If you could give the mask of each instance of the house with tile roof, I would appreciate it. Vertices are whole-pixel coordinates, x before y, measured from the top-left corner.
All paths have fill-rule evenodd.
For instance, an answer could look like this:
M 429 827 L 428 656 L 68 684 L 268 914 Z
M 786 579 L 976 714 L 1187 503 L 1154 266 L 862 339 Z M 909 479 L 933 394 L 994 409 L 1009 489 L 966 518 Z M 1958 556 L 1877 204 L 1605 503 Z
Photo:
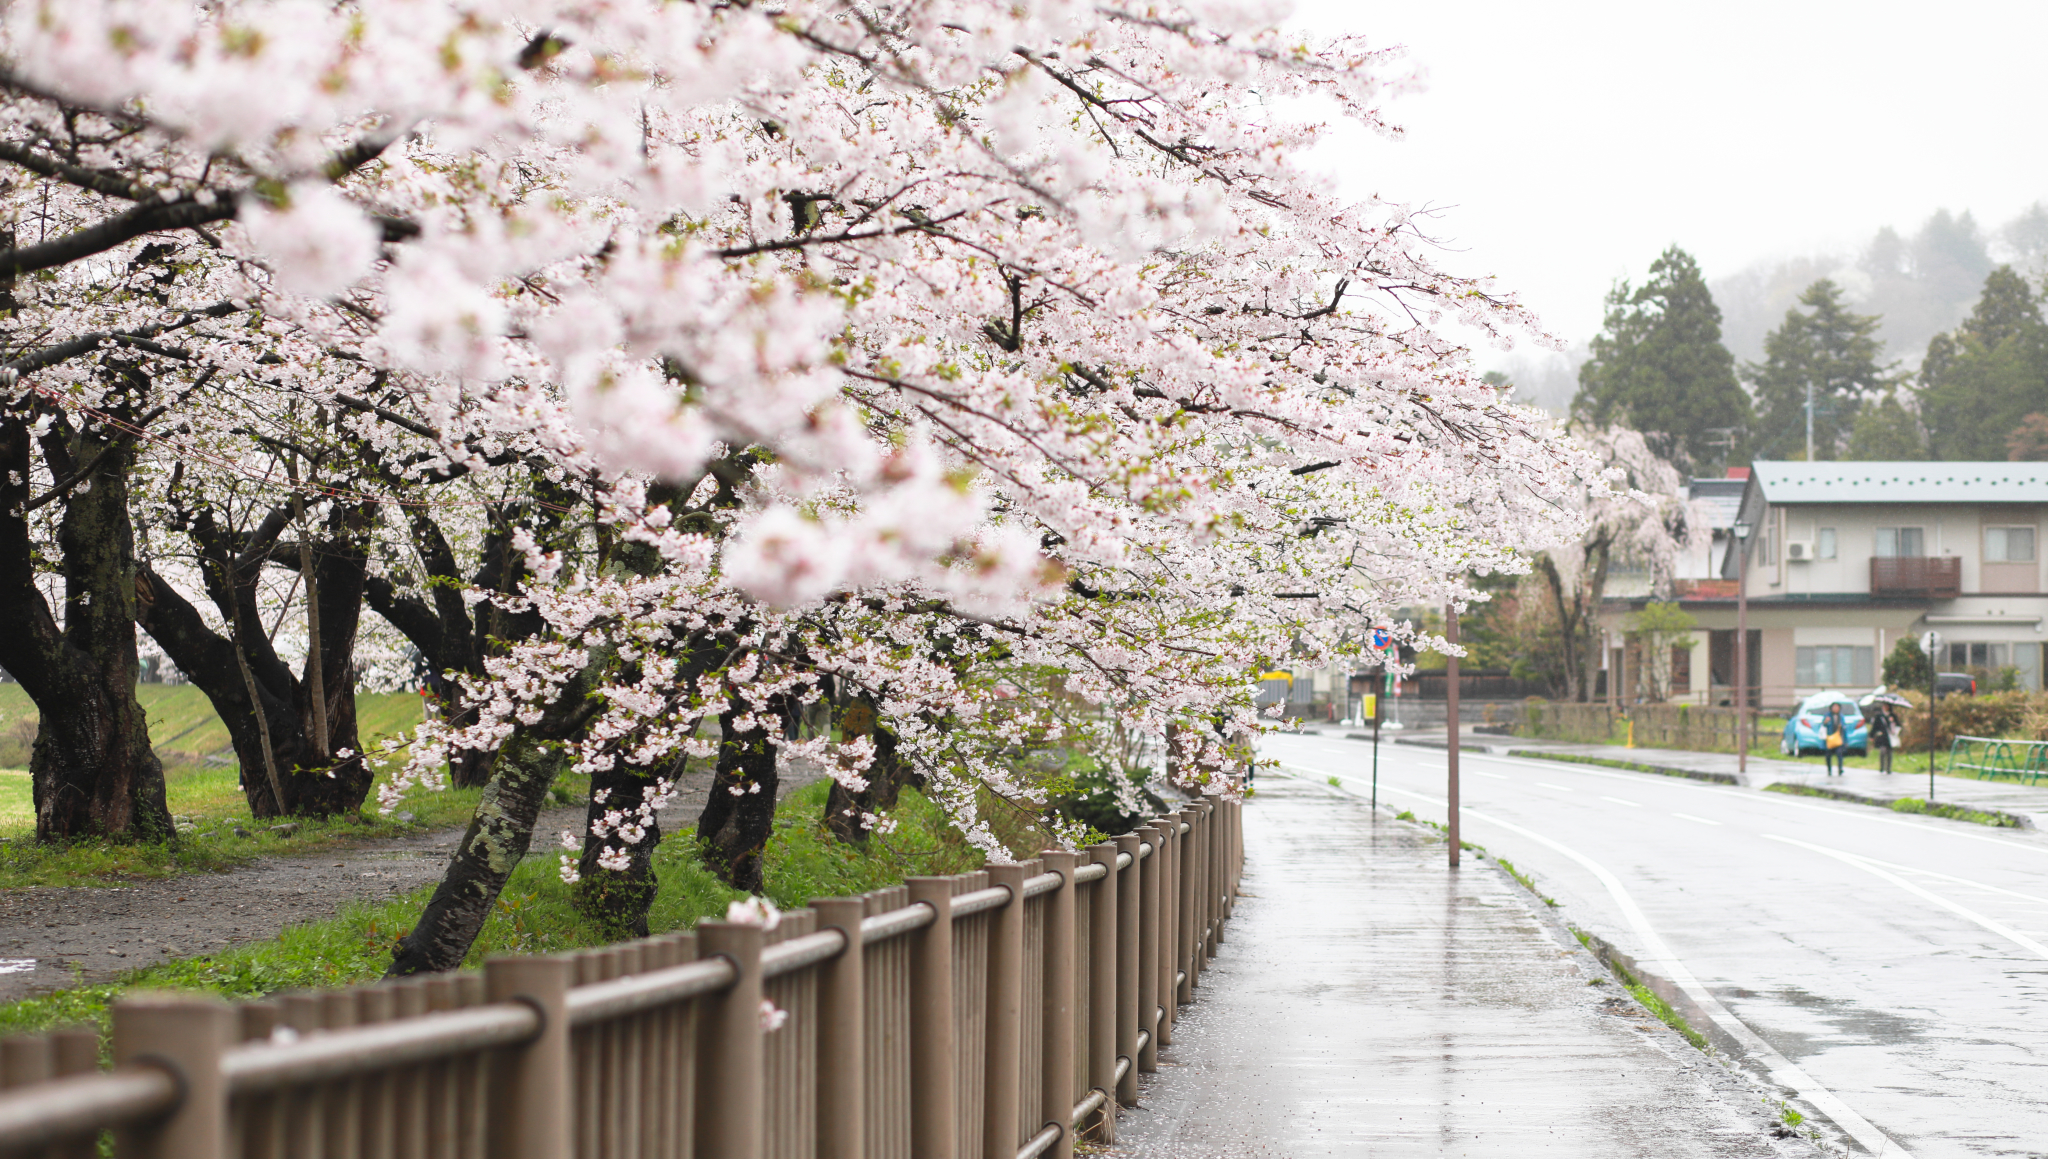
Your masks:
M 2048 463 L 1970 462 L 1760 462 L 1727 480 L 1696 480 L 1692 493 L 1714 531 L 1712 545 L 1697 563 L 1682 561 L 1674 594 L 1699 623 L 1694 642 L 1672 658 L 1674 701 L 1725 704 L 1732 691 L 1738 564 L 1732 531 L 1737 522 L 1751 526 L 1747 586 L 1753 703 L 1780 708 L 1819 690 L 1866 691 L 1879 683 L 1883 659 L 1900 638 L 1935 630 L 1942 636 L 1939 669 L 2015 679 L 2022 688 L 2042 688 L 2048 607 L 2041 548 L 2048 511 Z M 1642 684 L 1623 637 L 1626 615 L 1641 608 L 1648 596 L 1631 594 L 1609 599 L 1603 613 L 1610 684 L 1627 694 Z

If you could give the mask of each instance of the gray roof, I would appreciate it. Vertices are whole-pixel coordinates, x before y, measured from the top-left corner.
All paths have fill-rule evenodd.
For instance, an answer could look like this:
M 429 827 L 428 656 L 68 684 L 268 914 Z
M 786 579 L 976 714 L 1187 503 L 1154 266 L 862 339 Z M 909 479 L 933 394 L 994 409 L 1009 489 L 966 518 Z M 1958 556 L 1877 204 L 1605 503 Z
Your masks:
M 2048 462 L 1953 461 L 1949 462 L 1877 461 L 1830 462 L 1759 461 L 1752 464 L 1755 478 L 1770 504 L 1824 503 L 1837 504 L 1872 503 L 2048 503 Z
M 1713 530 L 1727 530 L 1735 525 L 1748 480 L 1738 478 L 1691 479 L 1689 487 L 1689 496 L 1703 511 L 1708 527 Z
M 1727 530 L 1735 525 L 1735 517 L 1743 508 L 1743 491 L 1749 488 L 1749 479 L 1695 479 L 1687 490 L 1706 518 L 1706 525 L 1713 530 Z

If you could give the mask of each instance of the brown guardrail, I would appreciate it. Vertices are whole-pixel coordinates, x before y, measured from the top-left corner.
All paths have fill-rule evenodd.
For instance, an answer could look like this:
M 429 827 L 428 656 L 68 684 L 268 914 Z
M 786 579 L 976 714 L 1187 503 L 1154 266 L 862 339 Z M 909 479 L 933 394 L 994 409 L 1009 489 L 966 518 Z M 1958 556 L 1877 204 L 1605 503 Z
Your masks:
M 85 1158 L 109 1129 L 119 1159 L 803 1159 L 1070 1159 L 1078 1135 L 1113 1142 L 1118 1109 L 1137 1105 L 1137 1074 L 1151 1071 L 1223 937 L 1242 867 L 1241 806 L 1210 796 L 1107 843 L 956 877 L 921 878 L 859 897 L 821 899 L 767 928 L 727 922 L 569 956 L 493 959 L 480 975 L 440 976 L 234 1006 L 197 994 L 134 994 L 113 1010 L 114 1070 L 98 1071 L 96 1036 L 77 1030 L 0 1042 L 0 1154 Z

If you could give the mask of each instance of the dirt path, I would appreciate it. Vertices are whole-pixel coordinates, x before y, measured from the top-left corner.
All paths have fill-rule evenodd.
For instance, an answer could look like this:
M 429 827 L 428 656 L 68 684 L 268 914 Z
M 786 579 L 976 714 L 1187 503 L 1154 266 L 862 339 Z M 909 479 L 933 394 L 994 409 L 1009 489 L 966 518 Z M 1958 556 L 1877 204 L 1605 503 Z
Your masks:
M 331 917 L 345 902 L 385 898 L 438 882 L 463 832 L 447 829 L 300 856 L 271 857 L 223 874 L 197 874 L 114 887 L 39 888 L 0 891 L 0 1002 L 88 982 L 106 981 L 146 965 L 215 951 L 232 943 L 273 938 L 288 924 Z M 553 859 L 561 829 L 580 827 L 584 811 L 580 806 L 545 811 L 538 820 L 532 855 Z M 666 815 L 675 824 L 692 824 L 702 809 L 711 778 L 708 771 L 686 777 L 677 803 Z M 784 767 L 781 795 L 819 778 L 818 770 Z

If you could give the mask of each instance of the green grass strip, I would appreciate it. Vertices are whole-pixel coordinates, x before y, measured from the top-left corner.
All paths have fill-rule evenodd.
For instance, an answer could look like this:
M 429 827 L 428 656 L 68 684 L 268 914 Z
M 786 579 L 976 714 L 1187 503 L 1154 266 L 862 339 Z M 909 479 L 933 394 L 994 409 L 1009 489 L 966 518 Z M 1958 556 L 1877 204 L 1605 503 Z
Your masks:
M 1594 954 L 1615 976 L 1629 993 L 1648 1011 L 1671 1029 L 1681 1034 L 1692 1046 L 1703 1052 L 1710 1052 L 1709 1041 L 1666 1001 L 1645 985 L 1611 954 L 1603 952 L 1604 942 L 1597 946 L 1593 937 L 1575 926 L 1567 926 L 1582 945 Z
M 1822 787 L 1793 783 L 1773 783 L 1764 787 L 1764 791 L 1803 796 L 1817 797 L 1889 809 L 1896 812 L 1950 819 L 1994 827 L 2019 829 L 2032 827 L 2029 821 L 2018 816 L 1995 810 L 1980 810 L 1943 802 L 1931 802 L 1921 798 L 1907 797 L 1885 800 Z
M 143 968 L 110 982 L 87 985 L 0 1005 L 0 1036 L 39 1032 L 55 1026 L 90 1024 L 105 1029 L 110 1005 L 131 988 L 205 991 L 233 1000 L 255 999 L 286 991 L 347 987 L 379 979 L 390 962 L 397 939 L 408 932 L 432 893 L 430 886 L 386 900 L 346 903 L 333 918 L 288 926 L 275 938 Z M 895 832 L 872 835 L 863 847 L 841 844 L 821 824 L 829 782 L 820 781 L 793 792 L 779 805 L 765 868 L 767 895 L 782 909 L 800 908 L 813 898 L 857 894 L 900 882 L 905 876 L 959 874 L 980 868 L 984 857 L 949 825 L 941 811 L 913 789 L 905 789 L 894 812 Z M 559 876 L 555 849 L 542 833 L 535 852 L 515 869 L 464 966 L 476 969 L 490 955 L 556 953 L 607 944 L 605 932 L 579 914 Z M 659 888 L 649 916 L 651 933 L 691 928 L 702 918 L 723 916 L 729 903 L 743 896 L 717 880 L 700 861 L 693 829 L 667 835 L 653 857 Z

